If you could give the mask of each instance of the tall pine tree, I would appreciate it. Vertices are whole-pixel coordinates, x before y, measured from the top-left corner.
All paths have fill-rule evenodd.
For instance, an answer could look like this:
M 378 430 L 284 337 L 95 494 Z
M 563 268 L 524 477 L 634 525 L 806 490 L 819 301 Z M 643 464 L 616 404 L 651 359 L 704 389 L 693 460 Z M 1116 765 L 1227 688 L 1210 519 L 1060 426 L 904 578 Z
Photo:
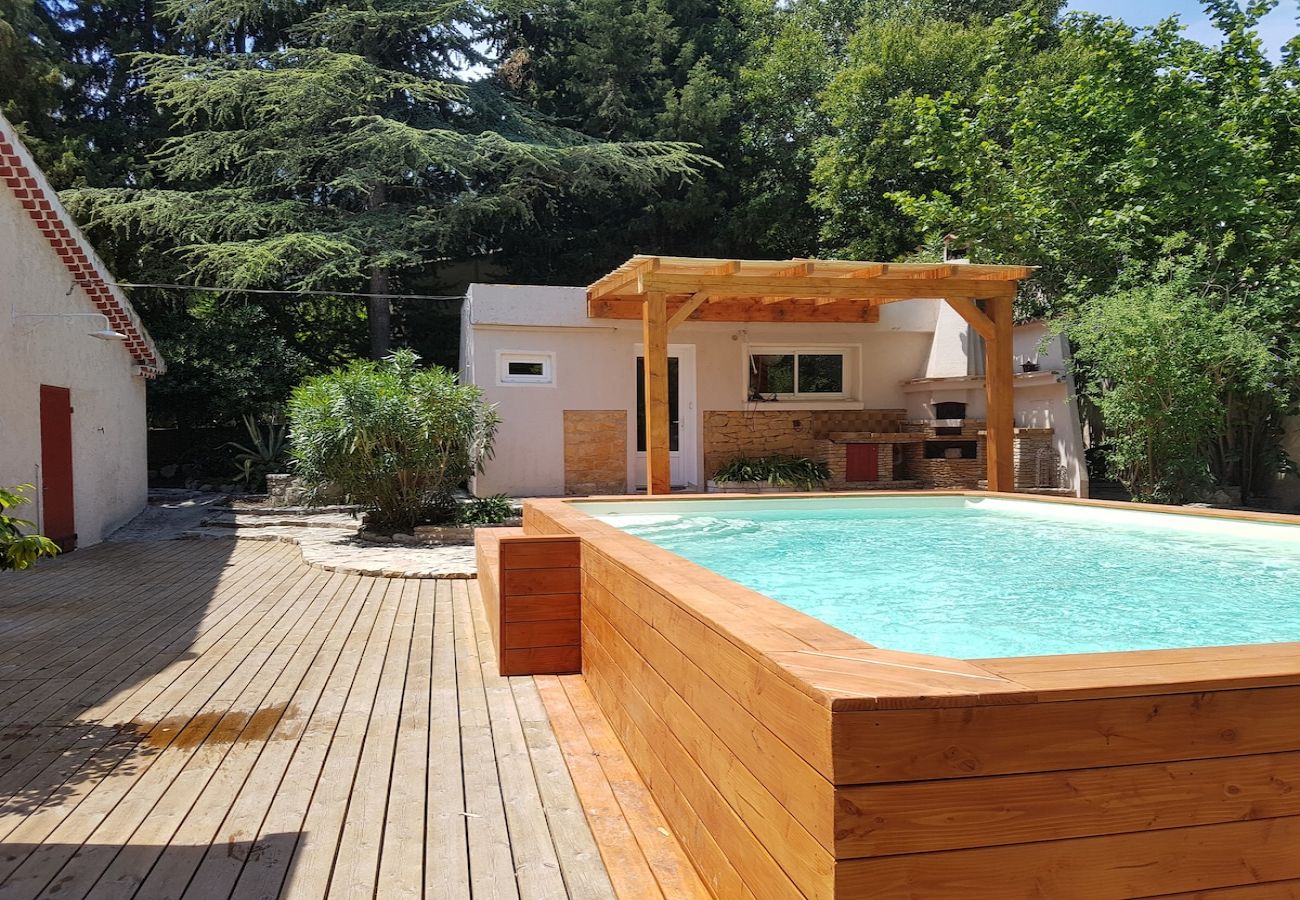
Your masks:
M 388 353 L 390 303 L 385 294 L 400 293 L 435 260 L 491 253 L 513 234 L 539 226 L 556 207 L 603 195 L 644 196 L 672 177 L 689 181 L 707 161 L 683 141 L 605 142 L 556 125 L 513 100 L 493 82 L 465 77 L 490 63 L 483 50 L 497 25 L 479 4 L 430 0 L 328 0 L 307 6 L 237 0 L 175 0 L 167 7 L 189 52 L 142 54 L 137 60 L 145 94 L 177 123 L 155 159 L 167 189 L 81 189 L 65 198 L 85 219 L 118 234 L 138 234 L 173 247 L 194 281 L 229 287 L 368 291 L 372 356 Z
M 570 206 L 548 233 L 527 235 L 512 245 L 509 263 L 522 269 L 547 268 L 551 279 L 580 284 L 626 258 L 630 250 L 691 255 L 732 254 L 741 249 L 729 215 L 737 200 L 739 110 L 736 89 L 751 7 L 764 5 L 750 0 L 631 0 L 546 0 L 516 22 L 497 78 L 556 120 L 609 140 L 685 141 L 700 145 L 704 154 L 719 164 L 704 171 L 699 179 L 677 185 L 647 205 L 629 204 L 619 197 Z

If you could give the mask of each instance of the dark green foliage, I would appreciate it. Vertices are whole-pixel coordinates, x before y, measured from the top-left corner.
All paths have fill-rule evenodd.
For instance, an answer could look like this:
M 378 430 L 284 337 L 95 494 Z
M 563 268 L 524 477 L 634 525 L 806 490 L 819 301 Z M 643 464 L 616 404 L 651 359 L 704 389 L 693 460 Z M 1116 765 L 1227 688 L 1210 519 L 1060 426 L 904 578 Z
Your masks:
M 405 349 L 382 361 L 356 361 L 343 369 L 308 379 L 294 390 L 289 406 L 291 454 L 297 474 L 311 487 L 333 486 L 369 511 L 367 522 L 379 531 L 408 531 L 417 524 L 455 519 L 456 505 L 453 494 L 490 456 L 498 421 L 495 408 L 483 402 L 478 387 L 459 384 L 455 375 L 441 368 L 420 369 L 415 353 Z
M 807 458 L 775 455 L 757 458 L 736 458 L 719 468 L 713 475 L 713 480 L 719 483 L 742 482 L 758 482 L 778 486 L 793 486 L 808 490 L 818 489 L 831 475 L 826 463 Z
M 1079 346 L 1084 378 L 1105 414 L 1109 442 L 1119 447 L 1117 465 L 1134 492 L 1145 497 L 1187 498 L 1201 481 L 1241 485 L 1244 498 L 1268 489 L 1284 458 L 1278 443 L 1283 418 L 1294 411 L 1300 394 L 1300 289 L 1293 262 L 1300 250 L 1300 107 L 1294 40 L 1279 66 L 1265 57 L 1253 28 L 1269 3 L 1242 11 L 1229 1 L 1213 0 L 1208 6 L 1223 45 L 1207 46 L 1185 38 L 1173 21 L 1142 32 L 1095 16 L 1073 16 L 1054 31 L 1033 15 L 1000 20 L 978 92 L 915 99 L 918 126 L 911 143 L 920 167 L 947 187 L 895 194 L 904 209 L 934 233 L 954 232 L 973 247 L 976 259 L 1044 265 L 1022 309 L 1060 317 Z
M 526 278 L 567 279 L 569 283 L 586 283 L 626 259 L 633 251 L 706 255 L 731 252 L 738 237 L 729 229 L 728 210 L 737 204 L 737 168 L 742 162 L 735 136 L 741 122 L 736 83 L 745 43 L 746 4 L 742 0 L 708 3 L 693 0 L 544 0 L 514 22 L 497 79 L 558 122 L 607 140 L 690 142 L 719 165 L 701 167 L 699 178 L 671 180 L 658 197 L 639 199 L 608 191 L 572 202 L 560 197 L 553 227 L 544 233 L 518 233 L 507 237 L 500 259 L 510 272 Z
M 29 483 L 12 488 L 0 488 L 0 572 L 28 569 L 41 557 L 51 557 L 59 553 L 59 547 L 43 535 L 26 533 L 22 530 L 36 527 L 31 521 L 9 515 L 9 511 L 16 507 L 30 503 L 30 498 L 23 495 L 34 489 Z
M 182 39 L 199 51 L 138 54 L 135 63 L 145 94 L 176 127 L 154 157 L 163 188 L 80 190 L 68 197 L 81 216 L 111 235 L 134 234 L 167 243 L 189 279 L 226 287 L 398 291 L 437 258 L 470 256 L 494 249 L 512 233 L 541 226 L 557 206 L 619 191 L 624 198 L 646 194 L 670 178 L 688 181 L 705 161 L 682 142 L 638 141 L 611 144 L 555 125 L 511 100 L 488 81 L 464 82 L 462 69 L 485 63 L 478 46 L 488 20 L 473 4 L 386 0 L 358 7 L 336 0 L 312 6 L 266 6 L 221 0 L 171 3 Z M 380 298 L 370 302 L 372 354 L 382 355 L 388 344 L 388 303 Z
M 487 497 L 471 499 L 459 505 L 458 523 L 464 525 L 498 525 L 517 514 L 514 502 L 503 493 Z
M 270 326 L 267 315 L 261 307 L 236 301 L 201 300 L 154 320 L 152 328 L 169 369 L 150 389 L 150 415 L 155 425 L 189 427 L 234 424 L 248 414 L 261 419 L 275 419 L 292 389 L 308 371 L 307 360 L 297 352 Z

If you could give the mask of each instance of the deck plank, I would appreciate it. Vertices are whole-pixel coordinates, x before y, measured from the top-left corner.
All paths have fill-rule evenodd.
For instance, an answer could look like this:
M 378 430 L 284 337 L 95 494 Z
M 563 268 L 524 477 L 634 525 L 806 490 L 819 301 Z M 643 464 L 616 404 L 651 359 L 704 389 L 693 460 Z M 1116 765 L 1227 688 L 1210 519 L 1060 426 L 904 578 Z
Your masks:
M 614 893 L 533 680 L 495 675 L 495 651 L 473 583 L 344 575 L 308 568 L 290 545 L 234 541 L 103 545 L 70 554 L 2 584 L 0 599 L 0 719 L 14 726 L 0 731 L 0 900 L 46 897 L 220 900 L 241 897 L 396 897 L 607 898 Z

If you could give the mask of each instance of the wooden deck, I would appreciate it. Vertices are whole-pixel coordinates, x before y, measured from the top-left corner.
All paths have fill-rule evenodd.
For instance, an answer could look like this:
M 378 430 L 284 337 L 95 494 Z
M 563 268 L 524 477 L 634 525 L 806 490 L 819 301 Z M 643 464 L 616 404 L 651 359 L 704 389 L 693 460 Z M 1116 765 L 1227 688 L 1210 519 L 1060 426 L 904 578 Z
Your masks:
M 326 572 L 303 565 L 295 548 L 273 543 L 217 541 L 106 545 L 78 552 L 26 574 L 0 576 L 0 900 L 43 898 L 409 897 L 612 898 L 613 891 L 533 679 L 498 677 L 474 582 L 369 578 Z

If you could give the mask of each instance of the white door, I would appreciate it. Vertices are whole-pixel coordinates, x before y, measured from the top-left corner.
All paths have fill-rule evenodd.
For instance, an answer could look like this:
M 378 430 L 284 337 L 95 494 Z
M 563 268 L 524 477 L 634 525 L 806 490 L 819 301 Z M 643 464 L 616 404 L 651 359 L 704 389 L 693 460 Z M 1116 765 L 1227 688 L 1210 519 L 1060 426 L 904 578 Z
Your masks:
M 698 470 L 697 415 L 695 381 L 695 345 L 669 345 L 668 349 L 669 379 L 669 433 L 671 472 L 671 484 L 675 487 L 698 487 Z M 632 481 L 641 490 L 646 486 L 646 462 L 644 416 L 644 372 L 643 345 L 636 344 L 636 390 L 634 415 L 630 417 L 633 433 L 631 437 L 635 449 Z

